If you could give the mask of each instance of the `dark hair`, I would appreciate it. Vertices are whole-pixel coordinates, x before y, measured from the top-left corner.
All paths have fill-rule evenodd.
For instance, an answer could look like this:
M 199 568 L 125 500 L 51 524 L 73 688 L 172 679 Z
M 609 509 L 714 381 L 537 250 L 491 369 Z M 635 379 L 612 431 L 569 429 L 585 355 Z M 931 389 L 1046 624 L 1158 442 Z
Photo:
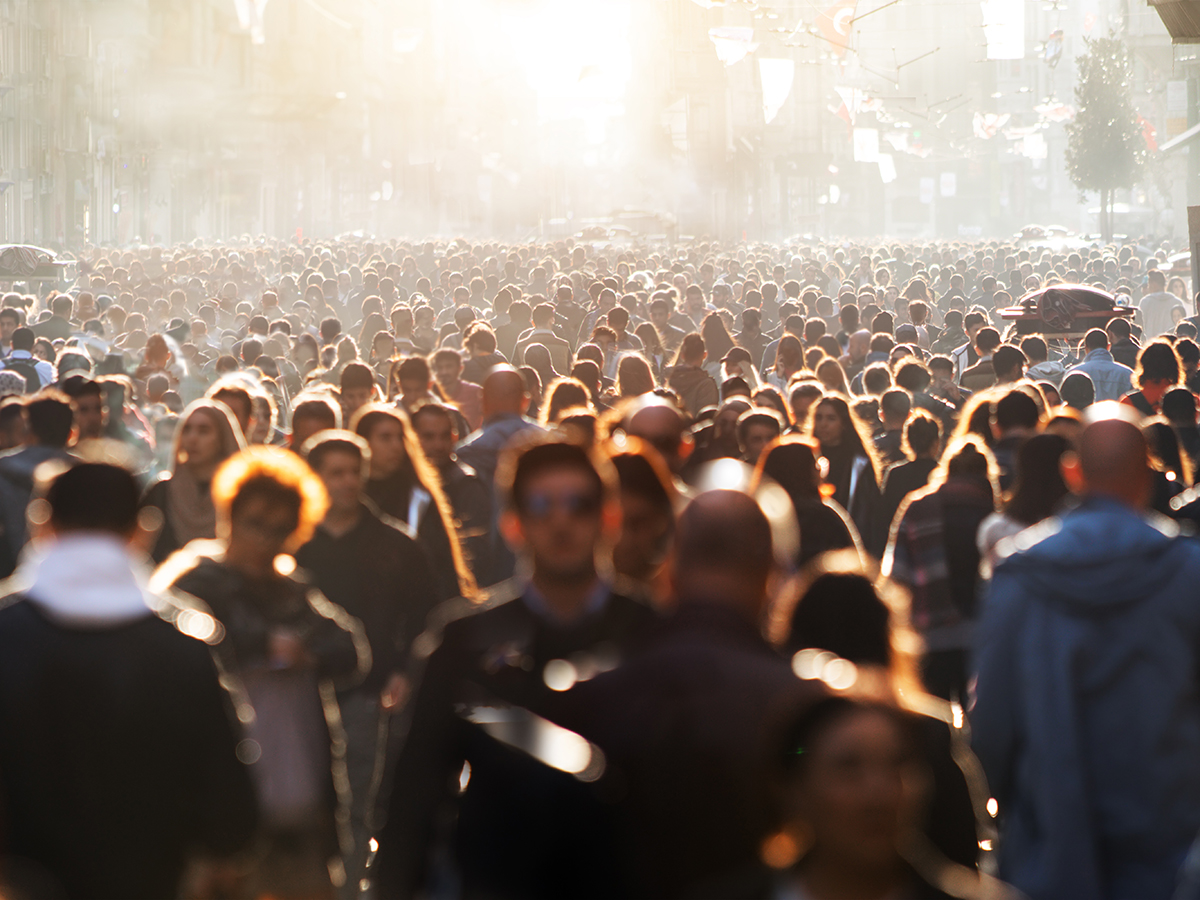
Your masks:
M 940 421 L 923 410 L 915 410 L 906 423 L 904 430 L 903 443 L 914 458 L 927 454 L 935 448 L 941 437 L 942 429 Z
M 333 401 L 322 396 L 309 396 L 296 403 L 292 410 L 292 422 L 293 426 L 297 421 L 306 419 L 320 421 L 329 429 L 338 428 L 340 424 L 339 419 L 340 414 Z
M 1107 349 L 1109 345 L 1109 338 L 1108 334 L 1105 330 L 1098 328 L 1092 328 L 1084 335 L 1084 345 L 1087 350 L 1103 349 Z
M 1163 396 L 1161 409 L 1163 415 L 1173 425 L 1183 424 L 1190 425 L 1196 425 L 1197 405 L 1196 396 L 1185 387 L 1177 387 L 1169 390 Z
M 764 452 L 759 463 L 762 473 L 777 482 L 788 494 L 796 506 L 803 500 L 819 500 L 821 479 L 816 464 L 821 455 L 815 440 L 794 435 L 789 435 L 768 447 Z
M 930 384 L 932 380 L 931 374 L 924 364 L 916 360 L 908 360 L 898 367 L 895 374 L 895 383 L 900 387 L 912 393 L 919 393 L 925 390 Z
M 739 444 L 744 444 L 750 428 L 756 425 L 767 426 L 773 430 L 773 438 L 779 436 L 782 432 L 784 425 L 782 418 L 775 410 L 753 407 L 739 416 L 736 426 L 736 431 Z
M 362 468 L 361 476 L 365 479 L 368 471 L 370 452 L 365 440 L 352 432 L 340 430 L 326 430 L 317 433 L 308 439 L 300 450 L 302 456 L 314 471 L 319 471 L 327 457 L 333 454 L 339 453 L 354 456 Z
M 998 331 L 990 326 L 986 326 L 978 331 L 975 338 L 975 342 L 978 349 L 983 353 L 987 353 L 994 350 L 1001 345 L 1002 342 Z
M 11 341 L 13 350 L 31 351 L 36 343 L 36 336 L 30 328 L 22 326 L 16 329 L 13 333 Z
M 1060 396 L 1065 404 L 1077 410 L 1083 410 L 1095 402 L 1095 388 L 1091 378 L 1084 372 L 1073 371 L 1067 374 L 1060 387 Z
M 69 398 L 61 392 L 54 390 L 45 390 L 35 395 L 26 402 L 25 407 L 29 429 L 39 445 L 61 449 L 65 448 L 70 438 L 73 422 L 73 413 Z
M 606 483 L 589 451 L 583 445 L 562 438 L 538 441 L 522 449 L 517 450 L 515 458 L 509 460 L 510 469 L 498 477 L 498 483 L 503 491 L 507 507 L 518 512 L 523 512 L 530 484 L 537 475 L 552 469 L 573 469 L 585 474 L 594 486 L 599 506 L 607 497 Z
M 359 362 L 351 362 L 343 368 L 339 382 L 342 390 L 368 388 L 373 389 L 375 385 L 375 377 L 373 372 L 366 364 Z
M 994 350 L 991 362 L 993 370 L 998 377 L 1010 371 L 1016 366 L 1026 364 L 1025 354 L 1017 347 L 1007 344 L 1002 344 Z
M 1012 491 L 1004 509 L 1009 517 L 1024 525 L 1033 525 L 1050 516 L 1069 490 L 1062 476 L 1060 465 L 1061 457 L 1070 447 L 1069 442 L 1058 434 L 1044 433 L 1030 438 L 1020 446 L 1016 460 L 1016 475 Z
M 1020 344 L 1020 350 L 1028 360 L 1039 362 L 1044 361 L 1048 359 L 1048 347 L 1044 338 L 1039 335 L 1031 335 L 1024 338 Z
M 783 649 L 789 655 L 807 648 L 826 650 L 854 663 L 890 667 L 892 659 L 890 636 L 890 610 L 877 594 L 871 581 L 861 573 L 825 572 L 812 582 L 794 607 Z
M 137 524 L 140 495 L 139 487 L 132 473 L 123 468 L 107 464 L 83 462 L 75 464 L 57 476 L 46 489 L 44 497 L 50 507 L 50 520 L 56 531 L 97 531 L 125 535 L 130 534 Z
M 1170 343 L 1160 340 L 1155 340 L 1143 347 L 1138 357 L 1134 381 L 1140 388 L 1150 382 L 1165 381 L 1173 385 L 1180 383 L 1182 367 L 1178 354 Z
M 1022 390 L 1016 389 L 1009 391 L 996 402 L 994 415 L 997 427 L 1003 432 L 1015 428 L 1033 429 L 1037 427 L 1040 416 L 1040 412 L 1036 401 Z
M 495 333 L 487 326 L 481 324 L 473 327 L 464 342 L 465 346 L 482 351 L 487 354 L 495 353 L 497 344 Z
M 907 418 L 912 409 L 912 398 L 908 391 L 898 388 L 888 390 L 881 395 L 879 401 L 879 411 L 881 416 L 885 418 L 889 417 L 903 419 Z

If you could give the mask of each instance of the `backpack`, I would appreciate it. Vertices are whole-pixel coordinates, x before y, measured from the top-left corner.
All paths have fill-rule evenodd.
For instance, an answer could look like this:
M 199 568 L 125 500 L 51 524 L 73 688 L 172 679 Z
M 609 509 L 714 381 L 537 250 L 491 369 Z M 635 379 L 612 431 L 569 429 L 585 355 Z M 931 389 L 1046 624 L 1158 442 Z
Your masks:
M 15 359 L 10 357 L 4 361 L 4 368 L 15 372 L 23 376 L 26 382 L 26 394 L 32 394 L 38 391 L 42 385 L 35 359 Z

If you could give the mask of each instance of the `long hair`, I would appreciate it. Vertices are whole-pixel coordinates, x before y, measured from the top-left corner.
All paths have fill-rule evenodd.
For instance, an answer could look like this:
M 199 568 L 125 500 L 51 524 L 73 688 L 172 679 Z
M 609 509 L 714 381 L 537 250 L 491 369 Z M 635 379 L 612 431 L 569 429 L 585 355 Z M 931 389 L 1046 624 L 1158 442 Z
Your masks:
M 910 597 L 905 589 L 880 573 L 878 566 L 852 549 L 830 551 L 812 560 L 801 574 L 798 590 L 783 592 L 770 609 L 767 629 L 772 644 L 789 655 L 808 648 L 829 651 L 860 666 L 878 666 L 886 669 L 891 688 L 902 696 L 915 696 L 924 692 L 919 673 L 921 640 L 910 624 Z
M 618 364 L 617 373 L 617 387 L 619 396 L 623 398 L 639 396 L 653 391 L 656 385 L 652 369 L 649 363 L 641 354 L 635 352 L 624 355 Z
M 734 346 L 734 342 L 719 314 L 713 311 L 705 316 L 701 324 L 701 335 L 704 340 L 706 348 L 713 359 L 718 359 L 726 354 Z
M 1044 433 L 1029 438 L 1019 449 L 1016 462 L 1016 478 L 1011 491 L 1003 506 L 1006 516 L 1025 525 L 1033 525 L 1052 515 L 1059 502 L 1070 493 L 1062 476 L 1060 463 L 1062 456 L 1071 446 L 1060 434 Z
M 1184 487 L 1192 486 L 1194 474 L 1187 454 L 1182 452 L 1177 434 L 1168 422 L 1161 416 L 1156 416 L 1143 424 L 1142 430 L 1147 439 L 1154 467 L 1173 477 Z
M 816 439 L 813 433 L 813 422 L 815 411 L 823 405 L 833 408 L 842 424 L 842 444 L 847 447 L 856 455 L 866 457 L 871 467 L 877 485 L 881 483 L 881 466 L 868 428 L 859 416 L 855 413 L 846 396 L 835 393 L 827 393 L 810 407 L 804 430 L 805 436 Z M 826 448 L 821 448 L 824 453 Z
M 420 487 L 430 495 L 440 517 L 448 540 L 462 596 L 472 598 L 476 595 L 476 586 L 474 578 L 466 564 L 459 539 L 452 507 L 447 498 L 438 472 L 425 456 L 406 412 L 394 406 L 379 404 L 369 404 L 357 412 L 351 423 L 351 430 L 367 441 L 375 428 L 384 421 L 396 421 L 400 424 L 405 451 L 405 458 L 401 465 L 400 475 L 410 489 Z

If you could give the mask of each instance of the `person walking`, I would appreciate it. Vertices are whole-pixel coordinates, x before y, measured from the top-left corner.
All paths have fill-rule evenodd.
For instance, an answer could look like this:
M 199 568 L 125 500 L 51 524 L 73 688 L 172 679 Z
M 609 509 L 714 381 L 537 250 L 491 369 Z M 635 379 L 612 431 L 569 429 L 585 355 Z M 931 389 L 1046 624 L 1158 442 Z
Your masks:
M 1147 445 L 1133 410 L 1113 402 L 1092 406 L 1075 456 L 1063 467 L 1069 486 L 1082 496 L 1081 503 L 1000 556 L 982 604 L 982 621 L 976 635 L 976 701 L 971 720 L 974 745 L 1000 810 L 1000 876 L 1032 898 L 1172 897 L 1181 864 L 1200 827 L 1200 690 L 1197 681 L 1200 616 L 1193 590 L 1200 576 L 1200 548 L 1165 520 L 1147 513 L 1153 483 Z

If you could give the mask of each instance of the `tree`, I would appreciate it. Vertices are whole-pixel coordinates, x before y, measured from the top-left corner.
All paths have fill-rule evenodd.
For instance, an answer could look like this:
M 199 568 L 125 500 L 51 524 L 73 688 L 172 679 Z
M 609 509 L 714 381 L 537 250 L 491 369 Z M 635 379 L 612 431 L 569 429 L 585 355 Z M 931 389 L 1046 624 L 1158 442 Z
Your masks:
M 1132 100 L 1131 63 L 1127 49 L 1119 38 L 1111 37 L 1095 39 L 1084 38 L 1086 52 L 1077 59 L 1079 78 L 1075 91 L 1078 112 L 1074 121 L 1067 126 L 1068 142 L 1066 161 L 1071 179 L 1080 191 L 1097 191 L 1100 196 L 1100 224 L 1103 240 L 1109 242 L 1113 232 L 1112 209 L 1114 191 L 1132 187 L 1140 175 L 1145 164 L 1146 146 Z

